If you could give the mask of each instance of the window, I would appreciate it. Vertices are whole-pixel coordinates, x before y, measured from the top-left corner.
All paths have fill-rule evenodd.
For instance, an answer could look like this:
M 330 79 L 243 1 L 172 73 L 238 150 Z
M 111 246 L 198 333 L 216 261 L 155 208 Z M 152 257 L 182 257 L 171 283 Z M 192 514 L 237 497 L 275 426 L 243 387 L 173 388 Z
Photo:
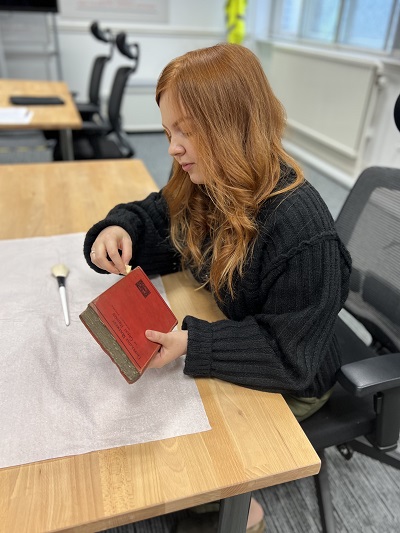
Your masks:
M 355 2 L 346 2 L 343 12 L 343 22 L 340 29 L 340 42 L 350 45 L 383 50 L 387 48 L 391 23 L 393 19 L 395 4 L 392 0 L 381 0 L 377 2 L 374 0 L 359 0 Z
M 273 7 L 272 26 L 272 33 L 274 37 L 286 38 L 306 42 L 333 44 L 355 48 L 359 48 L 380 51 L 390 51 L 399 16 L 399 0 L 277 0 L 271 3 Z
M 339 19 L 341 3 L 341 0 L 327 0 L 319 1 L 311 0 L 313 1 L 304 2 L 304 9 L 303 18 L 300 36 L 306 39 L 333 43 L 335 41 L 337 28 L 339 23 Z
M 280 33 L 286 36 L 291 36 L 295 37 L 299 30 L 299 23 L 301 16 L 302 0 L 282 0 L 279 6 L 275 9 L 277 10 L 276 17 L 279 21 L 278 21 Z

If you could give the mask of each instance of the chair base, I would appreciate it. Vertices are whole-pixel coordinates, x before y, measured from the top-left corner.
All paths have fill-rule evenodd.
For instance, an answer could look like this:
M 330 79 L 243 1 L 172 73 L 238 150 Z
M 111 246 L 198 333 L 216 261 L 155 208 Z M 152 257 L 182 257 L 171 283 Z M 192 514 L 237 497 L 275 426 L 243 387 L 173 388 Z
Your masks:
M 321 468 L 319 474 L 313 477 L 316 489 L 320 513 L 322 529 L 322 533 L 335 533 L 335 522 L 329 482 L 328 466 L 323 449 L 318 452 L 321 462 Z M 400 454 L 397 450 L 390 452 L 383 452 L 373 447 L 363 436 L 345 444 L 352 450 L 372 458 L 400 470 Z
M 357 452 L 372 458 L 397 469 L 400 469 L 400 453 L 396 450 L 389 452 L 383 452 L 373 447 L 364 437 L 361 437 L 349 443 L 353 450 Z

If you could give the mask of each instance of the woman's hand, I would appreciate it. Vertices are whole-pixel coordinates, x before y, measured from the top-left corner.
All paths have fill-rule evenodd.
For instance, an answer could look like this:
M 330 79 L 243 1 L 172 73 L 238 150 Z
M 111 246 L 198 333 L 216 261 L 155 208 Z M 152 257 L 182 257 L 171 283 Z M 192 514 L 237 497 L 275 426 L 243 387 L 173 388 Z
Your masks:
M 146 337 L 151 341 L 161 345 L 160 351 L 153 357 L 148 366 L 148 368 L 160 368 L 173 361 L 187 352 L 188 336 L 188 331 L 174 331 L 166 333 L 150 330 L 146 330 Z
M 93 244 L 90 255 L 92 263 L 104 270 L 116 274 L 126 274 L 126 266 L 132 258 L 132 241 L 126 230 L 118 226 L 109 226 L 100 232 Z M 123 253 L 120 255 L 119 250 Z M 107 258 L 107 254 L 110 259 Z

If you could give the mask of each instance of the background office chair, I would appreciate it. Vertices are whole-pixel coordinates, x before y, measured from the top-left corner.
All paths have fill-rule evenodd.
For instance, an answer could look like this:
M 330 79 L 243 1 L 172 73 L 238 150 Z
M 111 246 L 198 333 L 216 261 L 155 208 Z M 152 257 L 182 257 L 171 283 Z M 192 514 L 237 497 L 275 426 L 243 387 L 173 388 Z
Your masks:
M 110 29 L 106 29 L 102 30 L 99 25 L 96 21 L 91 24 L 90 29 L 91 34 L 98 40 L 103 42 L 109 44 L 109 54 L 95 57 L 91 70 L 87 102 L 75 102 L 83 120 L 92 120 L 96 114 L 101 120 L 101 102 L 100 93 L 101 83 L 107 62 L 112 59 L 115 42 L 115 38 Z
M 127 82 L 129 78 L 137 69 L 139 61 L 139 55 L 140 49 L 137 43 L 128 44 L 126 40 L 126 34 L 122 32 L 116 36 L 116 44 L 119 51 L 126 57 L 132 60 L 131 66 L 122 66 L 117 69 L 113 82 L 107 108 L 107 118 L 100 121 L 95 120 L 83 122 L 83 126 L 81 130 L 75 130 L 73 133 L 74 156 L 76 160 L 101 159 L 128 158 L 134 156 L 134 150 L 130 143 L 128 138 L 122 127 L 122 121 L 120 113 L 124 94 Z M 61 159 L 60 147 L 57 146 L 54 153 L 54 159 L 57 160 Z
M 343 365 L 338 375 L 338 382 L 331 397 L 325 406 L 313 416 L 301 423 L 302 427 L 321 458 L 322 465 L 320 473 L 315 478 L 323 531 L 333 533 L 335 528 L 324 449 L 336 445 L 347 460 L 356 451 L 400 469 L 400 455 L 396 450 L 399 436 L 400 416 L 400 169 L 372 167 L 362 173 L 351 191 L 338 217 L 336 224 L 338 232 L 351 254 L 353 262 L 349 296 L 344 309 L 358 321 L 362 330 L 357 334 L 339 317 L 337 324 L 337 336 L 343 352 Z M 361 341 L 361 336 L 368 337 L 370 342 Z

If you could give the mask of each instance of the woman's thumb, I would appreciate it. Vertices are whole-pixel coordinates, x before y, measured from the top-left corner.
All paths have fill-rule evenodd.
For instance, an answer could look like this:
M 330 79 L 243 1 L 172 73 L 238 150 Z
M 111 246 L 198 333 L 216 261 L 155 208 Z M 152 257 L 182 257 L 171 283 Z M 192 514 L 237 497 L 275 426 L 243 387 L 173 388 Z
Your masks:
M 164 335 L 160 332 L 155 331 L 151 330 L 146 330 L 145 334 L 148 339 L 153 342 L 161 344 L 162 342 L 162 335 Z

